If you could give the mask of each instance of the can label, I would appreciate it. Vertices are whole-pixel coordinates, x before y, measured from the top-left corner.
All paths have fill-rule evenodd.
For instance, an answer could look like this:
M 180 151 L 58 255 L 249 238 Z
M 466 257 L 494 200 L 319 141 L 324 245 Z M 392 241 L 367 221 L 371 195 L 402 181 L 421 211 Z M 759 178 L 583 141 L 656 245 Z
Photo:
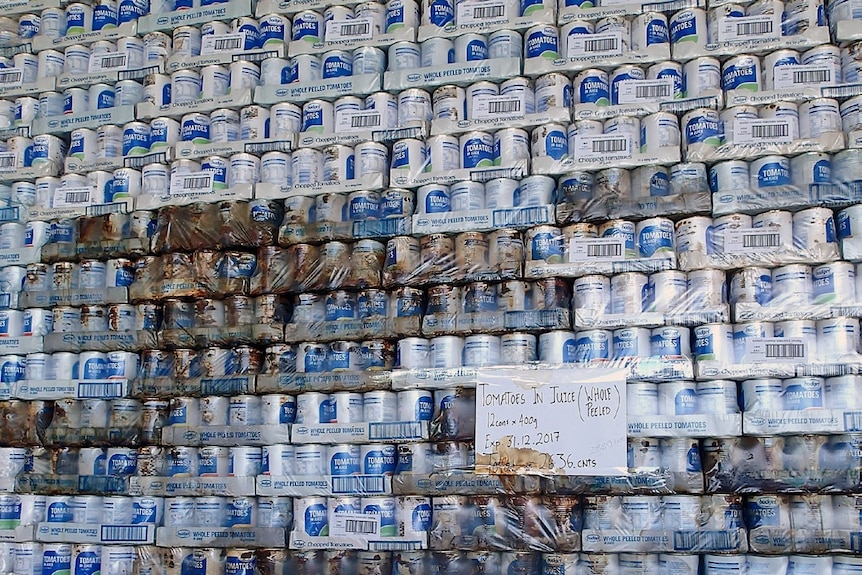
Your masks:
M 675 14 L 671 21 L 670 30 L 670 41 L 674 44 L 682 42 L 687 42 L 698 43 L 700 31 L 698 30 L 695 12 L 687 10 Z
M 396 449 L 394 446 L 380 446 L 372 450 L 368 451 L 363 459 L 363 473 L 370 475 L 383 475 L 394 474 L 397 462 Z
M 576 362 L 581 363 L 590 362 L 596 360 L 604 360 L 609 359 L 608 339 L 606 333 L 602 332 L 592 332 L 579 337 L 574 343 L 574 352 L 570 353 L 570 347 L 567 341 L 564 347 L 563 352 L 564 363 Z
M 494 146 L 491 138 L 485 138 L 475 137 L 467 140 L 463 146 L 463 152 L 462 165 L 464 169 L 493 166 L 494 162 Z
M 582 78 L 578 86 L 579 101 L 582 103 L 592 103 L 598 106 L 606 106 L 610 104 L 610 100 L 609 85 L 605 74 L 600 75 L 597 73 Z
M 719 117 L 713 112 L 690 118 L 685 127 L 685 136 L 687 145 L 699 143 L 714 146 L 721 145 L 722 133 Z
M 787 410 L 801 410 L 824 407 L 823 400 L 823 386 L 821 380 L 812 378 L 803 378 L 786 386 L 784 390 L 784 405 Z
M 303 523 L 306 534 L 314 537 L 327 535 L 328 529 L 328 512 L 325 504 L 318 503 L 307 506 L 304 512 L 304 519 Z
M 659 224 L 646 226 L 638 233 L 638 243 L 641 257 L 650 257 L 667 253 L 673 253 L 674 234 L 673 225 L 663 222 Z
M 91 551 L 80 552 L 75 558 L 74 563 L 74 568 L 73 572 L 77 575 L 99 575 L 101 568 L 101 554 Z
M 767 187 L 791 185 L 791 178 L 788 160 L 777 161 L 765 163 L 759 167 L 756 174 L 758 187 Z
M 532 29 L 528 31 L 525 44 L 526 50 L 525 58 L 543 58 L 551 60 L 556 60 L 559 56 L 559 47 L 558 36 L 556 28 L 552 26 L 542 26 L 538 29 Z

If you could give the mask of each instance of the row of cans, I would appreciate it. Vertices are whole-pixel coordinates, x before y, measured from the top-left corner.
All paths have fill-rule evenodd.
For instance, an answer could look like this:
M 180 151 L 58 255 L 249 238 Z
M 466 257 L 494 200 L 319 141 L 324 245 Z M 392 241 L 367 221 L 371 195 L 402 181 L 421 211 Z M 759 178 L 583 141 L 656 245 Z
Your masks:
M 22 575 L 27 575 L 45 572 L 57 575 L 63 574 L 86 575 L 96 573 L 111 573 L 117 575 L 131 572 L 138 558 L 135 546 L 82 544 L 76 545 L 65 543 L 46 543 L 26 542 L 24 543 L 4 543 L 1 551 L 0 561 L 10 572 Z
M 595 36 L 603 40 L 614 40 L 604 50 L 617 50 L 642 52 L 651 45 L 666 44 L 675 48 L 691 46 L 695 49 L 731 40 L 746 39 L 749 27 L 741 27 L 742 34 L 733 34 L 733 19 L 749 16 L 774 16 L 775 20 L 768 20 L 756 28 L 774 35 L 795 36 L 811 29 L 828 25 L 821 1 L 814 4 L 797 0 L 790 2 L 763 0 L 752 4 L 747 8 L 737 4 L 713 8 L 708 11 L 702 8 L 690 8 L 677 11 L 668 17 L 658 12 L 645 13 L 630 19 L 623 16 L 612 16 L 593 22 L 575 19 L 562 26 L 538 24 L 525 32 L 525 58 L 548 58 L 552 59 L 577 57 L 585 48 L 584 42 Z M 729 25 L 731 33 L 723 32 Z M 745 19 L 739 23 L 749 23 Z
M 808 208 L 794 213 L 780 210 L 772 210 L 751 216 L 744 214 L 730 214 L 716 218 L 694 217 L 680 221 L 677 225 L 677 244 L 680 253 L 690 252 L 694 255 L 729 254 L 751 251 L 799 250 L 818 254 L 812 259 L 837 260 L 839 249 L 838 239 L 845 240 L 852 237 L 853 220 L 859 211 L 854 209 L 839 211 L 837 217 L 829 208 Z M 836 226 L 836 218 L 842 223 Z
M 859 321 L 855 318 L 833 318 L 819 321 L 799 320 L 784 322 L 755 322 L 731 324 L 708 324 L 693 328 L 694 341 L 693 356 L 698 362 L 713 363 L 724 366 L 753 364 L 757 346 L 755 339 L 768 338 L 770 343 L 780 346 L 771 350 L 774 354 L 772 361 L 792 361 L 804 364 L 829 363 L 855 360 L 859 353 Z M 788 338 L 787 346 L 782 346 L 781 338 Z
M 13 266 L 11 271 L 5 267 L 3 273 L 11 288 L 8 292 L 13 293 L 24 289 L 32 292 L 67 291 L 79 289 L 86 290 L 96 290 L 130 286 L 135 280 L 135 263 L 127 258 L 114 258 L 103 261 L 92 259 L 85 259 L 78 262 L 56 262 L 52 264 L 36 263 L 25 266 Z M 2 238 L 4 228 L 0 225 L 0 238 Z M 39 222 L 28 222 L 28 225 L 41 223 Z
M 258 475 L 286 476 L 357 475 L 429 474 L 441 471 L 463 471 L 473 466 L 474 457 L 472 445 L 462 442 L 449 441 L 433 443 L 343 445 L 301 444 L 273 444 L 260 447 L 220 447 L 150 446 L 131 448 L 2 448 L 2 453 L 10 457 L 3 462 L 2 477 L 16 477 L 23 474 L 37 474 L 161 477 L 246 477 Z M 163 400 L 145 400 L 143 425 L 156 429 L 166 421 L 165 413 L 167 403 Z M 680 466 L 667 459 L 662 465 L 677 471 Z M 688 458 L 696 457 L 694 451 Z
M 114 28 L 121 24 L 134 21 L 149 13 L 149 2 L 135 1 L 118 2 L 101 0 L 97 2 L 83 2 L 71 3 L 64 8 L 47 8 L 38 13 L 24 14 L 18 17 L 18 34 L 23 39 L 29 39 L 39 34 L 54 39 L 67 35 L 75 35 Z M 211 4 L 219 3 L 214 1 L 207 1 Z
M 137 317 L 137 306 L 130 304 L 113 304 L 109 306 L 95 305 L 85 305 L 80 307 L 58 306 L 51 309 L 41 308 L 29 308 L 23 311 L 10 309 L 0 311 L 0 337 L 13 338 L 25 336 L 42 336 L 52 333 L 87 333 L 112 331 L 117 332 L 134 331 L 148 320 Z
M 434 415 L 435 403 L 433 395 L 429 391 L 415 390 L 399 392 L 380 390 L 362 393 L 348 392 L 338 392 L 330 394 L 317 392 L 305 392 L 296 396 L 271 394 L 262 396 L 251 395 L 190 397 L 175 398 L 170 400 L 170 414 L 167 423 L 172 426 L 221 426 L 276 425 L 297 423 L 309 425 L 333 423 L 347 424 L 367 422 L 395 422 L 430 421 Z M 448 395 L 440 391 L 439 398 L 441 403 Z M 446 407 L 440 405 L 440 412 Z
M 0 355 L 0 380 L 8 393 L 9 387 L 22 381 L 59 380 L 77 379 L 94 382 L 89 388 L 95 391 L 114 388 L 107 380 L 120 380 L 133 379 L 138 375 L 139 357 L 134 352 L 113 351 L 108 353 L 92 351 L 78 354 L 69 352 L 59 352 L 51 354 L 35 353 L 27 355 Z
M 792 88 L 799 84 L 837 85 L 842 83 L 846 69 L 847 82 L 856 81 L 857 73 L 852 51 L 827 44 L 801 52 L 787 49 L 777 50 L 764 56 L 744 55 L 729 59 L 722 64 L 717 58 L 704 56 L 682 63 L 670 61 L 654 64 L 645 69 L 632 65 L 621 66 L 610 72 L 598 69 L 588 69 L 577 73 L 573 82 L 573 99 L 576 104 L 593 104 L 599 106 L 626 104 L 633 96 L 625 90 L 620 94 L 621 82 L 636 80 L 666 80 L 666 86 L 655 89 L 654 96 L 670 100 L 723 90 L 771 91 Z
M 13 529 L 21 525 L 34 525 L 45 521 L 56 522 L 91 523 L 87 520 L 96 514 L 97 503 L 87 496 L 76 502 L 75 497 L 50 497 L 50 505 L 45 495 L 19 494 L 5 494 L 0 497 L 4 509 L 8 514 L 4 519 L 4 529 Z M 146 497 L 116 497 L 106 496 L 102 498 L 103 519 L 98 523 L 123 525 L 150 524 L 160 525 L 163 520 L 163 502 L 162 498 Z M 48 515 L 48 508 L 52 508 L 51 518 Z M 73 519 L 69 520 L 70 513 Z
M 753 379 L 742 381 L 737 388 L 736 381 L 716 380 L 695 382 L 689 381 L 672 381 L 661 383 L 632 383 L 627 386 L 627 410 L 630 415 L 647 416 L 661 415 L 666 416 L 730 414 L 740 412 L 740 403 L 745 412 L 773 411 L 799 411 L 809 409 L 854 409 L 859 406 L 858 393 L 862 380 L 856 375 L 844 375 L 829 378 L 811 377 L 801 377 L 786 379 Z
M 9 522 L 21 525 L 32 525 L 44 522 L 51 523 L 72 523 L 104 525 L 137 525 L 146 524 L 161 525 L 163 520 L 164 504 L 162 498 L 142 497 L 102 496 L 81 495 L 77 496 L 55 496 L 11 494 L 2 496 L 3 503 L 18 511 L 18 517 L 10 517 Z
M 263 474 L 277 476 L 315 476 L 392 475 L 397 471 L 398 451 L 394 445 L 378 444 L 361 445 L 349 444 L 321 445 L 317 444 L 291 445 L 277 445 L 263 447 L 172 447 L 164 449 L 164 463 L 157 477 L 252 477 Z M 157 469 L 150 456 L 153 450 L 148 449 L 146 460 L 138 460 L 141 470 L 148 471 Z
M 202 350 L 178 349 L 172 351 L 148 349 L 142 352 L 139 376 L 145 379 L 169 378 L 173 377 L 183 379 L 222 377 L 232 375 L 275 375 L 289 373 L 318 373 L 338 371 L 379 370 L 391 369 L 397 360 L 393 344 L 384 340 L 367 340 L 362 342 L 346 341 L 337 341 L 330 343 L 306 342 L 295 346 L 279 344 L 268 347 L 265 352 L 248 346 L 227 347 L 208 347 Z
M 788 575 L 799 572 L 829 575 L 853 575 L 859 571 L 860 560 L 852 555 L 814 556 L 797 554 L 789 556 L 706 554 L 702 556 L 689 554 L 605 553 L 560 553 L 475 551 L 395 552 L 383 551 L 321 550 L 186 548 L 103 546 L 100 573 L 115 575 L 131 572 L 133 564 L 168 575 L 191 575 L 198 572 L 207 575 L 252 575 L 256 573 L 294 573 L 298 575 L 373 575 L 380 573 L 399 575 L 432 575 L 440 572 L 455 575 L 488 575 L 511 572 L 528 575 L 656 575 L 667 572 L 683 575 Z M 17 574 L 42 573 L 44 557 L 49 555 L 47 573 L 56 566 L 65 567 L 67 557 L 71 568 L 64 570 L 74 575 L 84 575 L 89 572 L 80 568 L 76 572 L 72 558 L 76 549 L 101 546 L 76 546 L 67 544 L 3 543 L 2 563 Z
M 398 140 L 392 145 L 391 170 L 416 172 L 416 166 L 422 166 L 425 172 L 497 165 L 513 166 L 521 163 L 528 164 L 531 159 L 542 158 L 561 160 L 574 154 L 584 136 L 609 136 L 605 139 L 595 139 L 595 146 L 625 146 L 621 149 L 642 153 L 658 154 L 664 148 L 678 147 L 680 143 L 680 126 L 678 118 L 673 113 L 657 112 L 643 118 L 620 116 L 606 120 L 581 120 L 567 125 L 551 123 L 535 128 L 528 134 L 526 130 L 518 128 L 504 128 L 492 134 L 485 132 L 469 132 L 458 139 L 458 148 L 453 147 L 455 136 L 433 136 L 425 142 L 417 139 Z M 442 161 L 437 160 L 439 153 Z
M 683 135 L 683 152 L 690 153 L 696 151 L 705 153 L 727 144 L 740 144 L 770 138 L 789 143 L 798 140 L 833 136 L 842 133 L 842 118 L 837 99 L 819 98 L 799 104 L 781 102 L 759 106 L 739 105 L 720 111 L 703 108 L 698 108 L 686 113 L 679 122 Z M 776 121 L 769 123 L 757 123 L 758 119 Z M 762 127 L 750 131 L 754 125 Z
M 0 365 L 3 369 L 0 373 L 0 381 L 7 386 L 24 381 L 88 380 L 94 383 L 85 386 L 94 391 L 107 389 L 111 386 L 105 384 L 105 380 L 118 380 L 133 379 L 137 376 L 139 368 L 139 356 L 135 353 L 120 351 L 106 352 L 86 352 L 79 354 L 70 352 L 40 353 L 32 353 L 25 356 L 19 355 L 0 355 Z M 107 411 L 101 416 L 107 418 L 111 412 Z
M 799 305 L 824 304 L 854 304 L 857 300 L 856 270 L 853 263 L 838 261 L 820 266 L 793 264 L 772 269 L 751 267 L 731 272 L 729 283 L 725 271 L 707 269 L 688 272 L 670 271 L 658 272 L 648 275 L 637 272 L 628 272 L 611 276 L 590 275 L 574 280 L 574 309 L 601 316 L 606 314 L 635 313 L 647 311 L 678 312 L 714 309 L 728 301 L 732 304 L 749 304 L 758 306 L 790 309 Z

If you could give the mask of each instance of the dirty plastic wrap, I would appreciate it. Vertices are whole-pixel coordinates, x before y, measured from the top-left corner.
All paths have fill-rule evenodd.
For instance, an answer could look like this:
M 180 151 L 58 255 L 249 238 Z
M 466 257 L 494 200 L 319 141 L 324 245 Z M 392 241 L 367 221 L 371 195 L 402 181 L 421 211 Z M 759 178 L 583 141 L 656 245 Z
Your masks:
M 589 172 L 573 172 L 560 176 L 557 194 L 556 217 L 559 224 L 577 224 L 581 222 L 621 218 L 642 219 L 659 215 L 686 215 L 710 212 L 712 207 L 706 164 L 690 163 L 668 166 L 645 166 L 633 169 L 609 168 L 593 174 Z

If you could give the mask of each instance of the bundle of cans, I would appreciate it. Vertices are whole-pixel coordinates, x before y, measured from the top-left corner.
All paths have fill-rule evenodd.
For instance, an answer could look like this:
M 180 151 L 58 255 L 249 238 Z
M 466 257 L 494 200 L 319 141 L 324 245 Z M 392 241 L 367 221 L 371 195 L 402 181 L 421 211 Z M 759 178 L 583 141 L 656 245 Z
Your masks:
M 860 430 L 862 207 L 862 15 L 850 2 L 811 0 L 626 4 L 596 0 L 390 0 L 386 2 L 155 0 L 6 3 L 0 27 L 0 571 L 17 575 L 771 575 L 862 574 Z M 626 468 L 616 476 L 477 476 L 475 371 L 486 366 L 536 364 L 625 370 L 628 429 Z M 408 389 L 396 383 L 412 377 L 426 383 Z

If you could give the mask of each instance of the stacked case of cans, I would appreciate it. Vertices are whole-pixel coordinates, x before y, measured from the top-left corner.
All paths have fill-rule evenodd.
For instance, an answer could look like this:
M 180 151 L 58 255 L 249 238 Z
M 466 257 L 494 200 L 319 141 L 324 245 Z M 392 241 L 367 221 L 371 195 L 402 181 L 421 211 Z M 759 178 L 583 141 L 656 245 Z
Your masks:
M 585 0 L 333 0 L 97 0 L 78 2 L 0 2 L 0 461 L 0 567 L 16 575 L 287 575 L 348 574 L 785 575 L 862 573 L 860 460 L 862 264 L 862 11 L 841 0 L 682 1 L 647 5 Z M 532 364 L 620 368 L 627 372 L 628 470 L 613 478 L 477 474 L 474 431 L 476 370 L 483 366 Z

